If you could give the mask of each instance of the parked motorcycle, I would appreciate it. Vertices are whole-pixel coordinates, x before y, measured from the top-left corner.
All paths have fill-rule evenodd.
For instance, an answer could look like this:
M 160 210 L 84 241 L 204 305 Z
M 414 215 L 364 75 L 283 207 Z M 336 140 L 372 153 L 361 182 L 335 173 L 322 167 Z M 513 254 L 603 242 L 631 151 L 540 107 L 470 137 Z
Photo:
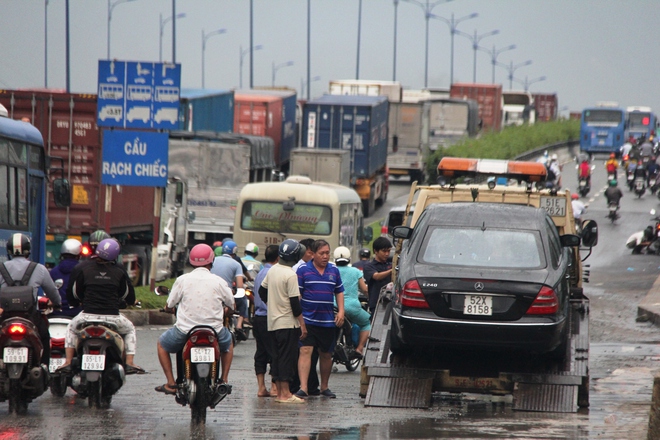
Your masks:
M 211 326 L 199 325 L 192 328 L 188 333 L 186 342 L 183 349 L 176 354 L 177 376 L 177 387 L 175 401 L 183 406 L 189 405 L 191 410 L 191 419 L 194 424 L 205 424 L 207 408 L 213 409 L 228 395 L 232 393 L 232 386 L 220 381 L 221 366 L 219 345 L 216 332 Z M 172 313 L 167 310 L 161 308 L 161 312 Z
M 346 316 L 344 319 L 344 323 L 338 332 L 333 355 L 333 363 L 344 365 L 348 371 L 355 371 L 357 368 L 362 358 L 355 350 L 357 342 L 354 337 L 359 333 L 359 327 L 353 325 Z
M 630 249 L 632 249 L 632 254 L 640 254 L 643 252 L 656 254 L 660 254 L 660 215 L 656 215 L 655 210 L 651 210 L 650 214 L 655 216 L 651 220 L 654 224 L 648 226 L 642 231 L 633 234 L 627 239 L 626 246 Z
M 646 190 L 646 181 L 644 177 L 638 176 L 634 178 L 634 191 L 638 198 L 641 198 L 644 194 Z
M 0 327 L 0 349 L 3 355 L 0 365 L 0 402 L 9 401 L 9 412 L 23 415 L 27 413 L 28 404 L 44 393 L 48 386 L 49 378 L 48 371 L 40 364 L 43 348 L 37 328 L 27 317 L 15 316 L 5 320 Z
M 607 218 L 609 218 L 611 222 L 612 223 L 613 223 L 620 218 L 620 215 L 618 214 L 619 206 L 617 203 L 609 203 L 608 206 L 608 211 Z

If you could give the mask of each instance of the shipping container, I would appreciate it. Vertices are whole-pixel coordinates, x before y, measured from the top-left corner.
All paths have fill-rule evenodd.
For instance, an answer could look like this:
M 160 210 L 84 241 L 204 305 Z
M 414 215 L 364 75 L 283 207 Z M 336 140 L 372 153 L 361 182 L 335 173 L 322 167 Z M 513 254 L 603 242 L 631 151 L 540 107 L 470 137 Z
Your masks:
M 451 85 L 450 95 L 452 98 L 467 99 L 472 99 L 478 102 L 479 110 L 479 116 L 481 120 L 483 130 L 490 131 L 500 131 L 502 124 L 502 84 L 496 84 L 455 83 Z
M 72 204 L 66 208 L 56 207 L 50 186 L 47 210 L 47 263 L 52 265 L 58 262 L 61 243 L 69 236 L 84 241 L 91 232 L 102 229 L 125 240 L 129 236 L 140 237 L 146 243 L 150 243 L 154 219 L 154 188 L 106 186 L 101 184 L 102 136 L 96 124 L 97 114 L 97 95 L 73 94 L 49 90 L 0 90 L 0 103 L 7 108 L 10 119 L 27 118 L 43 135 L 46 154 L 63 161 L 64 175 L 71 183 Z M 52 160 L 51 167 L 60 167 L 60 160 Z
M 331 80 L 329 83 L 329 93 L 332 95 L 351 95 L 374 96 L 386 96 L 390 102 L 397 102 L 401 101 L 402 93 L 402 85 L 397 81 L 361 80 L 348 79 L 350 80 Z
M 426 88 L 424 89 L 403 89 L 402 91 L 401 102 L 408 102 L 413 103 L 427 100 L 432 99 L 442 99 L 450 97 L 450 89 L 432 88 Z
M 288 170 L 290 153 L 296 146 L 296 119 L 297 97 L 296 92 L 291 90 L 271 89 L 257 89 L 253 90 L 235 90 L 234 129 L 236 133 L 260 136 L 268 136 L 272 138 L 275 144 L 275 163 L 284 170 Z
M 533 95 L 537 121 L 546 122 L 556 120 L 558 116 L 558 99 L 557 94 L 534 93 Z
M 346 186 L 350 186 L 350 152 L 346 150 L 333 150 L 301 148 L 299 149 L 294 149 L 291 154 L 291 166 L 290 171 L 292 175 L 300 175 L 309 177 L 312 181 L 319 182 L 326 182 Z
M 183 88 L 180 94 L 179 121 L 179 129 L 189 131 L 198 131 L 205 130 L 217 132 L 231 132 L 234 128 L 234 92 L 225 90 L 189 89 Z

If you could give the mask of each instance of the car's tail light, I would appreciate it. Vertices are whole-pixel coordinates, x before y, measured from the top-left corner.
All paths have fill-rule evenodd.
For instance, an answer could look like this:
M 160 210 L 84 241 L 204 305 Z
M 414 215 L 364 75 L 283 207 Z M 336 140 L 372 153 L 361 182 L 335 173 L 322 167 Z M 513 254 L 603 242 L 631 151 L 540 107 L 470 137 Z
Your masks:
M 386 225 L 382 225 L 381 228 L 381 236 L 389 234 L 388 233 L 388 226 Z
M 18 341 L 22 340 L 27 332 L 27 328 L 22 324 L 11 324 L 8 331 L 11 340 Z
M 540 290 L 535 299 L 527 311 L 527 315 L 539 315 L 556 314 L 559 308 L 559 301 L 556 292 L 552 289 L 544 285 Z
M 430 308 L 430 307 L 426 300 L 416 279 L 412 279 L 405 283 L 401 296 L 401 302 L 403 306 L 414 308 L 426 309 Z

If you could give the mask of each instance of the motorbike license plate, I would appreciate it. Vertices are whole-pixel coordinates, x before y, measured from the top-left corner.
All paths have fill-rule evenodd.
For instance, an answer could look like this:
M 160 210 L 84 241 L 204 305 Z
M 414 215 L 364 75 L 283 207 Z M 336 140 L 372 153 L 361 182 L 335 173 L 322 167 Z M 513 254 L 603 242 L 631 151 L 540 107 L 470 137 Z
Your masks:
M 492 316 L 492 296 L 480 295 L 465 295 L 464 303 L 464 307 L 463 314 L 471 315 Z
M 4 363 L 28 363 L 28 347 L 4 347 L 3 358 Z
M 83 354 L 82 359 L 82 370 L 89 371 L 103 371 L 105 367 L 105 355 L 93 355 Z
M 190 354 L 192 363 L 204 363 L 215 362 L 215 353 L 213 347 L 192 347 Z
M 51 358 L 49 364 L 49 371 L 50 373 L 54 373 L 60 366 L 64 365 L 64 364 L 66 360 L 65 358 Z

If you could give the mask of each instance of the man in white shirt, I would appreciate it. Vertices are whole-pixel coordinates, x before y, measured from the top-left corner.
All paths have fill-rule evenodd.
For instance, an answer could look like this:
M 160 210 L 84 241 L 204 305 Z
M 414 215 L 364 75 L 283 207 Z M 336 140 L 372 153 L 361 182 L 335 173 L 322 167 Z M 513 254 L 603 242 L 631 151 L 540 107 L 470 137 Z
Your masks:
M 177 319 L 175 325 L 160 336 L 157 346 L 159 360 L 167 380 L 166 384 L 156 387 L 156 391 L 162 392 L 166 394 L 175 394 L 176 384 L 172 371 L 170 353 L 176 353 L 183 348 L 186 341 L 188 332 L 196 325 L 207 325 L 213 327 L 217 334 L 220 349 L 221 369 L 220 381 L 227 383 L 229 371 L 233 357 L 233 346 L 230 332 L 223 326 L 224 312 L 224 306 L 234 309 L 235 305 L 232 292 L 224 279 L 211 273 L 210 270 L 215 256 L 212 248 L 205 244 L 198 244 L 190 250 L 190 264 L 196 268 L 190 273 L 180 276 L 175 282 L 169 295 L 166 309 L 172 309 L 178 306 Z

